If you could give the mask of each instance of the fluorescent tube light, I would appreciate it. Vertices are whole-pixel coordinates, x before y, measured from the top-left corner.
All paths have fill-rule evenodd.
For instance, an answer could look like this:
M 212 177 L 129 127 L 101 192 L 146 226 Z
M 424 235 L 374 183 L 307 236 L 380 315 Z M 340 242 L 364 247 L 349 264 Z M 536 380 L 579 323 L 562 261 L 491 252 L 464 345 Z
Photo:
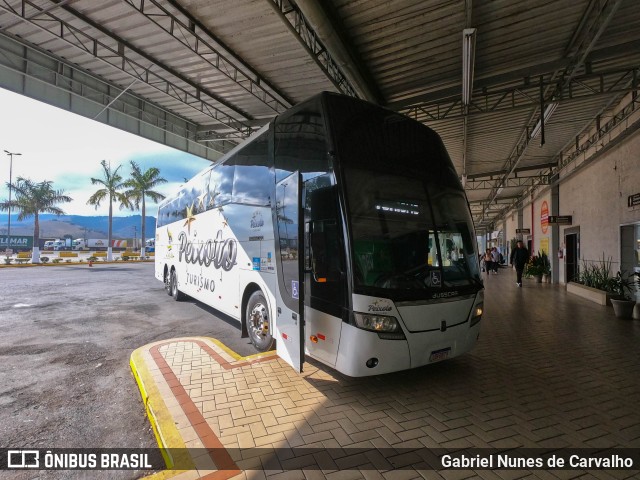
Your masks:
M 558 107 L 558 103 L 550 103 L 545 110 L 543 118 L 546 125 L 552 115 Z M 541 122 L 539 119 L 533 130 L 530 137 L 532 139 L 536 138 L 540 134 L 541 130 Z
M 471 101 L 471 97 L 473 86 L 474 69 L 475 59 L 475 50 L 476 28 L 468 28 L 463 30 L 463 55 L 462 78 L 462 102 L 464 106 L 468 106 Z

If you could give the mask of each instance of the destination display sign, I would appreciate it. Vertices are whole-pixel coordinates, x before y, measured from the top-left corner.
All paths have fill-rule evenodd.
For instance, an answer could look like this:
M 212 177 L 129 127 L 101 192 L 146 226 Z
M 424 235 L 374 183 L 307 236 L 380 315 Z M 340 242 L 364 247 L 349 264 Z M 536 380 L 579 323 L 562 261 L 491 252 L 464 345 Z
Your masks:
M 572 225 L 572 216 L 568 215 L 570 216 L 551 216 L 547 217 L 549 218 L 548 222 L 549 224 L 564 225 Z

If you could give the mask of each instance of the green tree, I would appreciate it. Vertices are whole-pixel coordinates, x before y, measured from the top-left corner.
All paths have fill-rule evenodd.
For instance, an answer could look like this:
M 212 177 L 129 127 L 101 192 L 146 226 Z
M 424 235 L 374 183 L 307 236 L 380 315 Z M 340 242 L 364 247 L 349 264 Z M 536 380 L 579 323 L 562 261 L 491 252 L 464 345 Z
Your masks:
M 143 171 L 136 162 L 131 161 L 131 177 L 123 184 L 127 189 L 125 194 L 132 207 L 136 209 L 141 209 L 141 257 L 145 256 L 146 201 L 147 196 L 155 203 L 157 203 L 166 197 L 153 189 L 159 185 L 168 181 L 164 178 L 160 177 L 160 172 L 158 168 L 153 167 Z
M 63 210 L 56 204 L 72 202 L 72 198 L 64 194 L 64 190 L 54 190 L 52 181 L 44 181 L 37 183 L 28 178 L 18 177 L 15 183 L 9 187 L 15 192 L 15 198 L 10 201 L 6 201 L 0 202 L 0 210 L 6 211 L 10 208 L 19 211 L 18 220 L 21 221 L 34 215 L 34 246 L 31 259 L 32 263 L 40 263 L 39 247 L 38 247 L 40 231 L 39 220 L 39 213 L 45 213 L 54 214 L 59 216 L 65 214 Z
M 92 185 L 101 185 L 102 187 L 93 194 L 86 203 L 93 206 L 97 209 L 102 202 L 108 199 L 109 203 L 108 234 L 108 247 L 107 260 L 112 261 L 112 228 L 113 204 L 119 202 L 121 206 L 118 208 L 130 207 L 130 204 L 123 190 L 125 188 L 122 176 L 118 172 L 121 166 L 118 166 L 114 171 L 106 160 L 102 160 L 101 163 L 103 170 L 103 178 L 91 178 Z

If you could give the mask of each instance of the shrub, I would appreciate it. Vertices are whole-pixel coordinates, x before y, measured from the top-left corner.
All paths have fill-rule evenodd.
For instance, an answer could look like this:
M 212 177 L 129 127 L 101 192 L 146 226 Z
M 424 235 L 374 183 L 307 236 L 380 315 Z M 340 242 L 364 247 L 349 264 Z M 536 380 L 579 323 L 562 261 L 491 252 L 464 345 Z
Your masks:
M 89 256 L 87 260 L 91 262 L 96 262 L 98 259 L 98 257 L 93 256 Z
M 53 263 L 57 264 L 61 262 L 63 260 L 60 258 L 56 258 L 52 260 L 52 264 Z
M 50 257 L 43 256 L 41 257 L 40 258 L 41 262 L 44 263 L 48 263 L 50 259 L 48 258 Z
M 73 261 L 70 259 L 66 259 L 65 261 L 66 263 L 70 263 Z
M 603 253 L 602 259 L 597 262 L 592 262 L 590 263 L 584 260 L 582 262 L 582 266 L 579 271 L 577 283 L 590 287 L 605 291 L 611 291 L 611 283 L 613 279 L 611 272 L 611 268 L 612 260 L 610 256 L 606 261 Z

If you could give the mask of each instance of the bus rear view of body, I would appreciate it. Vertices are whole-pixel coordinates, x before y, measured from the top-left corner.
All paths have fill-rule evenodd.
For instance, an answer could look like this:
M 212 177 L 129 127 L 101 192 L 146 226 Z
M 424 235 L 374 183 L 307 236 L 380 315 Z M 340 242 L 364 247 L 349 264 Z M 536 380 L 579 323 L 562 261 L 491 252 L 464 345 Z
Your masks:
M 300 372 L 306 355 L 350 376 L 374 375 L 413 368 L 460 355 L 472 349 L 478 338 L 483 305 L 483 292 L 473 227 L 466 197 L 440 137 L 426 126 L 386 109 L 342 95 L 323 93 L 288 110 L 225 156 L 218 164 L 204 170 L 159 206 L 156 240 L 156 277 L 165 283 L 168 293 L 179 300 L 185 293 L 239 320 L 244 333 L 261 352 L 276 347 L 279 355 Z

